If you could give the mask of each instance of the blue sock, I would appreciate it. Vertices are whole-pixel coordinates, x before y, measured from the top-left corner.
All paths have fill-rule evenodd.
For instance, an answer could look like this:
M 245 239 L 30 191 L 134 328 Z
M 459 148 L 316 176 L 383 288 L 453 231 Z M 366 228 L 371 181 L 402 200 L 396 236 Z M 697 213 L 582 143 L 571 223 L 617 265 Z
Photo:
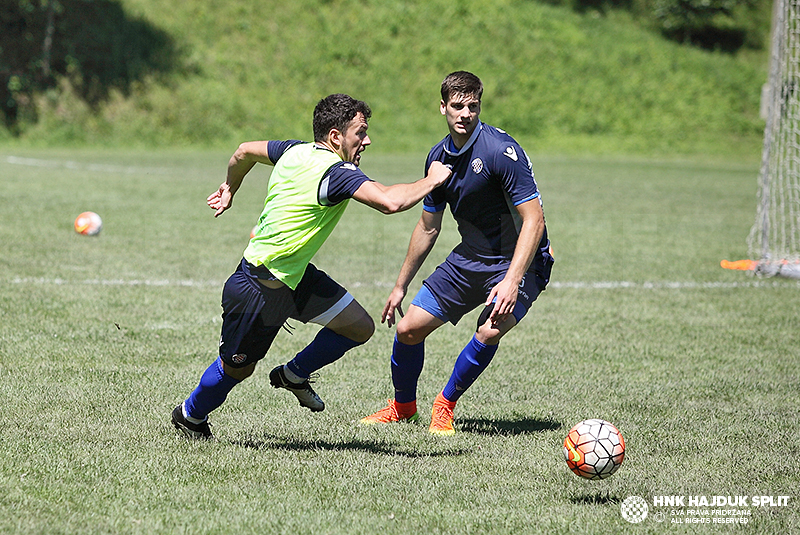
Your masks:
M 228 394 L 240 381 L 225 374 L 221 359 L 217 358 L 205 371 L 201 377 L 199 384 L 184 403 L 184 408 L 188 416 L 201 420 L 206 418 L 208 414 L 220 406 L 225 400 Z
M 323 327 L 312 342 L 292 359 L 287 365 L 288 369 L 299 377 L 307 378 L 315 371 L 341 358 L 345 352 L 363 343 L 356 342 L 327 328 Z
M 448 382 L 443 391 L 443 396 L 450 401 L 456 401 L 474 382 L 481 373 L 486 369 L 496 353 L 498 345 L 486 345 L 480 342 L 474 336 L 462 351 L 456 361 L 453 372 Z
M 391 370 L 392 380 L 395 390 L 395 401 L 402 403 L 412 402 L 416 400 L 416 392 L 418 380 L 423 368 L 424 360 L 424 341 L 414 345 L 407 345 L 399 342 L 395 336 L 391 361 Z

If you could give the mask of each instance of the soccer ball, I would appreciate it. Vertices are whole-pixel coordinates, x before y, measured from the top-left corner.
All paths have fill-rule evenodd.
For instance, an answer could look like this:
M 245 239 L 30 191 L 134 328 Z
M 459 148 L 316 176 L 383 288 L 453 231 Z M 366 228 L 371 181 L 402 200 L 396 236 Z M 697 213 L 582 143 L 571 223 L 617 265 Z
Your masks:
M 75 220 L 74 225 L 75 231 L 82 235 L 93 236 L 98 234 L 102 228 L 102 221 L 99 215 L 93 212 L 82 212 Z
M 625 444 L 623 437 L 617 428 L 609 422 L 599 419 L 589 419 L 576 424 L 569 432 L 564 442 L 564 454 L 568 467 L 578 476 L 592 480 L 604 479 L 615 473 L 624 460 Z

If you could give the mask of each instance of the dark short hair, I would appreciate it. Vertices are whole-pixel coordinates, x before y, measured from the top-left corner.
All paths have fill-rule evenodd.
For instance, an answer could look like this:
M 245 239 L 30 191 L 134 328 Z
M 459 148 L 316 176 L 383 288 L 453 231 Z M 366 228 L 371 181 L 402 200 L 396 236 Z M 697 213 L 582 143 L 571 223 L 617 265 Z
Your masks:
M 457 95 L 475 96 L 480 101 L 483 93 L 483 85 L 480 79 L 475 75 L 466 71 L 457 71 L 448 75 L 443 81 L 441 87 L 441 97 L 446 104 L 452 96 Z
M 336 129 L 344 134 L 349 124 L 360 112 L 368 122 L 371 116 L 371 108 L 364 102 L 353 98 L 345 94 L 332 94 L 319 101 L 314 110 L 313 121 L 314 141 L 324 141 L 331 129 Z

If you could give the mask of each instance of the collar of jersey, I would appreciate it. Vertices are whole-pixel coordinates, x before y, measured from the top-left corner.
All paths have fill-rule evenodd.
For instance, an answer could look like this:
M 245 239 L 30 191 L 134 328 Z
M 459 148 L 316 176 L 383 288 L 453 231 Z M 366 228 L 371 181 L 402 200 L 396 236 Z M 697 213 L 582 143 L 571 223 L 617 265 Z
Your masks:
M 335 152 L 326 146 L 322 145 L 321 145 L 315 142 L 314 142 L 313 146 L 315 149 L 328 151 L 329 152 L 333 153 Z
M 446 153 L 451 156 L 455 157 L 459 156 L 467 151 L 473 145 L 479 134 L 482 128 L 482 122 L 479 120 L 477 125 L 472 134 L 468 140 L 460 150 L 456 151 L 449 147 L 453 146 L 452 136 L 448 135 L 448 139 L 443 148 Z

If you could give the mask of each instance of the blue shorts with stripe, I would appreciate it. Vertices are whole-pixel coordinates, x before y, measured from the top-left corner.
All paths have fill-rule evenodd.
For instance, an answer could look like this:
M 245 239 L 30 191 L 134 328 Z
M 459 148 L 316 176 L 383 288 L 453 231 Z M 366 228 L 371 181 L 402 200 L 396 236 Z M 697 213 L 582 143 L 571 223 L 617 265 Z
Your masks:
M 423 287 L 411 303 L 422 308 L 444 322 L 450 322 L 455 325 L 467 313 L 484 304 L 492 288 L 504 279 L 510 265 L 509 261 L 493 264 L 488 264 L 478 260 L 467 259 L 454 251 L 435 270 L 430 276 L 423 281 Z M 549 253 L 538 257 L 524 277 L 519 286 L 516 305 L 513 314 L 518 323 L 523 318 L 532 304 L 545 289 L 549 281 L 553 260 Z
M 275 279 L 264 266 L 255 267 L 243 259 L 235 271 L 226 282 L 222 293 L 223 321 L 219 352 L 222 361 L 233 367 L 243 367 L 263 358 L 283 325 L 290 318 L 306 323 L 326 324 L 354 299 L 347 291 L 324 272 L 309 264 L 300 283 L 294 291 L 285 285 L 272 290 L 258 281 Z

